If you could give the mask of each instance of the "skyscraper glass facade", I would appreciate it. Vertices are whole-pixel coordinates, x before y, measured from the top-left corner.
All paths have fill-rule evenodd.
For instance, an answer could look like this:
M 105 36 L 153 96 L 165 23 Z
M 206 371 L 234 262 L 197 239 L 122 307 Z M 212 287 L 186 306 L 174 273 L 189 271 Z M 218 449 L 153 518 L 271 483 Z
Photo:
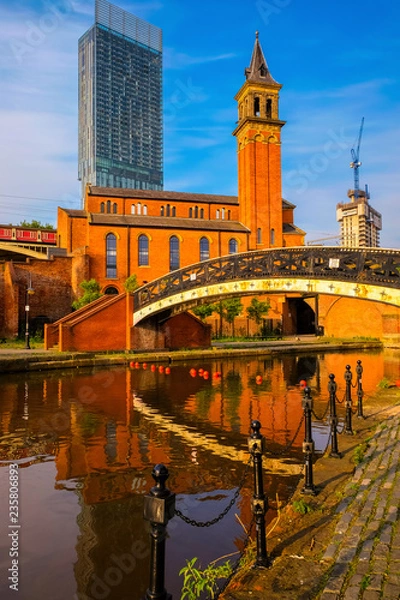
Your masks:
M 86 184 L 108 187 L 159 190 L 163 189 L 162 70 L 162 33 L 160 29 L 103 0 L 96 0 L 95 24 L 79 39 L 79 179 L 82 183 L 83 198 Z

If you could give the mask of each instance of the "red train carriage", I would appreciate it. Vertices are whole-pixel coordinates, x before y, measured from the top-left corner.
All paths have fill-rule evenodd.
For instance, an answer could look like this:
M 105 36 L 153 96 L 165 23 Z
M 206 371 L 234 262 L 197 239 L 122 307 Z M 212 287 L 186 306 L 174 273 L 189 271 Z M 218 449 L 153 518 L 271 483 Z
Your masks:
M 56 245 L 56 237 L 57 233 L 56 230 L 44 229 L 28 228 L 16 226 L 12 226 L 0 225 L 0 241 L 6 241 L 17 242 L 41 244 Z

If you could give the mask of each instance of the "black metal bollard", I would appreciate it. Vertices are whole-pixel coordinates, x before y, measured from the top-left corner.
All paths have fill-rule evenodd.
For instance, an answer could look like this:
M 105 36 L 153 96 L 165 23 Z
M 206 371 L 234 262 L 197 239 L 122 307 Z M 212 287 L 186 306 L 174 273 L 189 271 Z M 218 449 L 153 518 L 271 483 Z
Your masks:
M 329 394 L 330 414 L 331 441 L 331 450 L 330 455 L 331 457 L 340 458 L 342 456 L 338 449 L 337 431 L 337 427 L 338 421 L 336 410 L 336 395 L 337 385 L 335 381 L 335 374 L 329 374 L 328 390 Z
M 364 396 L 362 385 L 362 377 L 363 369 L 361 360 L 357 360 L 356 372 L 357 376 L 357 396 L 358 400 L 357 405 L 357 418 L 364 418 L 363 409 L 363 394 Z
M 144 498 L 144 519 L 150 521 L 151 529 L 150 585 L 145 595 L 142 600 L 172 600 L 172 595 L 167 592 L 164 587 L 165 573 L 165 547 L 167 527 L 168 521 L 175 515 L 175 494 L 166 488 L 165 483 L 169 475 L 168 469 L 162 464 L 157 464 L 153 469 L 152 475 L 156 484 Z
M 252 510 L 255 517 L 257 540 L 257 549 L 256 566 L 263 567 L 269 567 L 271 563 L 268 557 L 266 542 L 266 536 L 265 515 L 268 508 L 268 501 L 264 493 L 263 487 L 262 458 L 264 451 L 264 437 L 260 434 L 261 424 L 257 419 L 251 422 L 252 435 L 248 439 L 248 443 L 249 451 L 253 459 L 254 473 L 254 492 L 252 504 Z
M 314 443 L 312 436 L 312 422 L 311 420 L 313 403 L 312 405 L 311 391 L 309 387 L 304 387 L 304 397 L 302 403 L 305 419 L 305 438 L 303 444 L 303 452 L 305 456 L 305 484 L 302 490 L 302 494 L 312 495 L 316 495 L 316 489 L 313 482 L 313 465 Z
M 344 432 L 346 434 L 353 434 L 352 425 L 352 401 L 351 394 L 352 376 L 351 369 L 350 365 L 346 365 L 346 370 L 344 376 L 346 384 L 346 391 L 345 395 L 346 403 L 346 412 Z

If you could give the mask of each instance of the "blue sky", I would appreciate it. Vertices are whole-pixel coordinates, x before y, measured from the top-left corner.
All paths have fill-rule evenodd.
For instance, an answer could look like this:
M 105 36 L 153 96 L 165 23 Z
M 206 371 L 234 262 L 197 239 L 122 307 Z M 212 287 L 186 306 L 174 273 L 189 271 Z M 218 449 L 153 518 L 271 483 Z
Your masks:
M 244 81 L 244 68 L 249 65 L 256 30 L 260 31 L 260 40 L 273 77 L 281 83 L 280 118 L 287 121 L 282 137 L 283 197 L 297 205 L 294 222 L 308 232 L 306 242 L 337 234 L 336 204 L 347 200 L 347 190 L 353 186 L 353 171 L 350 167 L 351 149 L 356 143 L 362 116 L 365 120 L 361 149 L 360 187 L 369 184 L 372 206 L 383 214 L 382 247 L 400 247 L 400 87 L 399 83 L 400 45 L 398 30 L 400 3 L 394 2 L 380 6 L 372 0 L 352 4 L 345 0 L 318 2 L 314 0 L 207 0 L 187 2 L 180 0 L 162 0 L 131 2 L 124 0 L 116 4 L 163 29 L 164 53 L 164 162 L 165 190 L 237 194 L 237 169 L 236 142 L 232 135 L 237 115 L 234 96 Z M 0 165 L 0 223 L 17 223 L 26 217 L 56 224 L 56 207 L 81 208 L 77 176 L 77 40 L 94 21 L 94 0 L 0 0 Z

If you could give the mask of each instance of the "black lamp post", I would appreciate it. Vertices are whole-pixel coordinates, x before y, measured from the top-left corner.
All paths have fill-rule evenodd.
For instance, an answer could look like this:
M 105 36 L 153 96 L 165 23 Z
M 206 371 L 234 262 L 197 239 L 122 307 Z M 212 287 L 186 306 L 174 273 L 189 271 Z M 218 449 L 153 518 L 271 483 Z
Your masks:
M 31 275 L 29 281 L 29 286 L 26 290 L 25 305 L 25 349 L 30 349 L 29 321 L 30 301 L 30 296 L 34 294 L 35 290 L 33 289 L 31 279 Z

